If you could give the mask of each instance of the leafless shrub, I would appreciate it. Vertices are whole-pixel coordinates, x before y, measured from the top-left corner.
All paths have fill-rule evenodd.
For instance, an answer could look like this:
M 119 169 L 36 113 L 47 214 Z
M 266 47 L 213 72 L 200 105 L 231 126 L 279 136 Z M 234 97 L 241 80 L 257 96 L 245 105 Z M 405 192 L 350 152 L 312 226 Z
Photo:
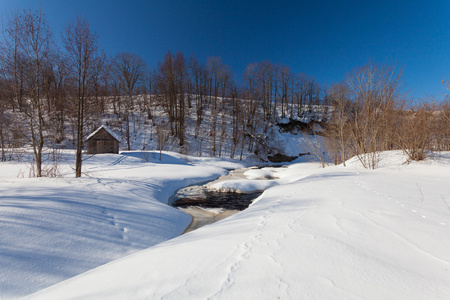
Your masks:
M 435 114 L 436 121 L 435 124 L 434 132 L 436 136 L 435 137 L 436 151 L 450 151 L 450 100 L 446 99 L 448 100 L 442 102 L 437 109 L 437 111 Z
M 350 91 L 346 85 L 342 83 L 338 84 L 332 85 L 328 92 L 330 104 L 334 107 L 331 120 L 326 125 L 325 130 L 326 128 L 325 134 L 328 138 L 326 142 L 327 149 L 333 157 L 335 164 L 343 163 L 344 167 L 347 159 L 351 157 L 352 153 L 350 151 L 350 125 L 349 121 L 351 116 L 351 112 L 352 104 L 349 98 Z
M 394 128 L 395 120 L 394 116 L 398 110 L 399 103 L 402 96 L 400 92 L 401 85 L 400 74 L 395 67 L 387 65 L 383 66 L 368 64 L 347 77 L 346 83 L 349 90 L 352 105 L 349 109 L 348 129 L 350 137 L 349 146 L 358 158 L 364 167 L 373 169 L 377 167 L 379 159 L 379 152 L 392 147 L 391 133 Z
M 315 130 L 312 128 L 313 135 L 315 139 L 314 141 L 312 140 L 310 136 L 306 135 L 307 142 L 310 150 L 318 159 L 320 161 L 322 169 L 323 167 L 324 169 L 326 165 L 329 165 L 325 162 L 327 161 L 326 156 L 326 152 L 324 151 L 322 143 L 318 142 L 317 140 L 318 138 Z
M 160 152 L 159 160 L 161 160 L 162 156 L 162 152 L 165 146 L 169 139 L 169 129 L 166 123 L 162 122 L 156 126 L 156 133 L 158 149 Z
M 409 161 L 417 161 L 425 159 L 427 155 L 432 149 L 433 132 L 435 120 L 434 115 L 435 110 L 432 105 L 425 103 L 423 104 L 417 105 L 409 110 L 404 112 L 403 116 L 401 116 L 401 120 L 400 127 L 396 129 L 398 133 L 397 142 L 399 147 L 407 156 Z

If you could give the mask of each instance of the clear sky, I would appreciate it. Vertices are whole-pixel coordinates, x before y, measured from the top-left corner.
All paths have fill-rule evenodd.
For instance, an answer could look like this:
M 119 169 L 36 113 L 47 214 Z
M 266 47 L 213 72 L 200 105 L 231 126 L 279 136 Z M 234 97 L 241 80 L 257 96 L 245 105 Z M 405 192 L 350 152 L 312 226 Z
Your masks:
M 42 7 L 57 39 L 66 24 L 80 15 L 86 17 L 92 27 L 99 35 L 99 46 L 112 56 L 120 52 L 133 52 L 143 57 L 150 67 L 155 67 L 169 49 L 173 52 L 182 51 L 187 58 L 192 54 L 203 61 L 210 56 L 220 56 L 225 64 L 229 65 L 234 72 L 240 75 L 247 64 L 267 60 L 288 65 L 296 73 L 302 72 L 315 77 L 320 84 L 329 84 L 343 80 L 347 72 L 370 61 L 395 64 L 403 69 L 403 80 L 411 94 L 416 98 L 427 96 L 441 96 L 446 92 L 441 81 L 445 78 L 450 80 L 450 0 L 394 0 L 288 1 L 282 0 L 262 1 L 227 0 L 223 1 L 165 0 L 129 1 L 121 0 L 0 0 L 0 17 L 3 23 L 14 9 Z

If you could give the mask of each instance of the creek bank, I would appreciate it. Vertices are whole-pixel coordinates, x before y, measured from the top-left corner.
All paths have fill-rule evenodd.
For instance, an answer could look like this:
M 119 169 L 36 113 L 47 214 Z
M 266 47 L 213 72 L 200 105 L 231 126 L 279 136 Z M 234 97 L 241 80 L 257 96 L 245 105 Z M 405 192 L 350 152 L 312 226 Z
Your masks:
M 172 206 L 185 208 L 195 206 L 205 208 L 222 208 L 226 210 L 238 210 L 238 211 L 246 209 L 252 202 L 255 199 L 263 192 L 256 192 L 248 194 L 241 193 L 230 191 L 212 191 L 206 190 L 202 196 L 202 197 L 192 197 L 178 199 Z
M 235 214 L 241 210 L 233 210 L 211 209 L 205 209 L 200 207 L 190 206 L 185 208 L 181 207 L 178 207 L 180 210 L 192 216 L 192 222 L 184 232 L 185 233 L 195 230 L 209 224 L 211 224 Z
M 305 153 L 299 153 L 299 155 L 297 156 L 288 156 L 284 154 L 280 153 L 276 153 L 276 154 L 271 156 L 267 156 L 267 159 L 272 163 L 281 163 L 290 162 L 300 157 L 312 154 L 309 152 Z
M 190 226 L 186 229 L 185 233 L 215 222 L 223 219 L 245 209 L 257 198 L 262 194 L 265 189 L 275 184 L 274 180 L 278 178 L 275 170 L 281 166 L 257 166 L 248 168 L 232 170 L 226 175 L 220 177 L 212 181 L 179 189 L 169 200 L 169 204 L 191 215 L 192 219 Z M 256 187 L 249 190 L 230 189 L 225 187 L 227 183 L 235 182 L 239 182 L 240 184 L 252 186 L 255 181 L 267 183 L 271 181 L 274 184 L 257 184 Z

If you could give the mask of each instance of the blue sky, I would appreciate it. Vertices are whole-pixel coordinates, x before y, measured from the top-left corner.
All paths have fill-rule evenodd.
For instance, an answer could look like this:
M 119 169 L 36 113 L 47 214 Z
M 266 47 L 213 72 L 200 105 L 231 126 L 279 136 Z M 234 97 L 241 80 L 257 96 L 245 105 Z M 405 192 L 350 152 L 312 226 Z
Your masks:
M 394 64 L 403 69 L 403 80 L 413 97 L 441 96 L 446 92 L 441 82 L 443 78 L 450 79 L 450 0 L 370 1 L 283 1 L 238 1 L 234 0 L 222 1 L 171 1 L 79 0 L 75 1 L 57 0 L 0 0 L 0 17 L 3 23 L 13 9 L 42 7 L 57 39 L 66 24 L 80 15 L 86 17 L 92 27 L 99 35 L 99 46 L 112 56 L 120 52 L 133 52 L 143 57 L 150 67 L 155 67 L 169 49 L 173 52 L 182 51 L 187 58 L 192 54 L 203 61 L 210 56 L 220 56 L 225 64 L 229 65 L 234 72 L 240 75 L 247 64 L 265 60 L 288 65 L 295 72 L 302 72 L 315 77 L 320 84 L 329 84 L 340 81 L 352 70 L 371 61 Z

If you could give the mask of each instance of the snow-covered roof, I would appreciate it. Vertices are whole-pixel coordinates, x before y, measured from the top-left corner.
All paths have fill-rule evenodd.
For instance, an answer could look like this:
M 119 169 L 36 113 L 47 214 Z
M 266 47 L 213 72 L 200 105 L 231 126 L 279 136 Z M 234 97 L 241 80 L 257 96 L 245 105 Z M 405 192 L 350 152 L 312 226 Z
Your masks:
M 96 134 L 103 128 L 104 129 L 115 139 L 120 142 L 120 137 L 112 130 L 106 125 L 103 125 L 100 127 L 95 131 L 89 135 L 86 139 L 86 141 L 93 137 Z

